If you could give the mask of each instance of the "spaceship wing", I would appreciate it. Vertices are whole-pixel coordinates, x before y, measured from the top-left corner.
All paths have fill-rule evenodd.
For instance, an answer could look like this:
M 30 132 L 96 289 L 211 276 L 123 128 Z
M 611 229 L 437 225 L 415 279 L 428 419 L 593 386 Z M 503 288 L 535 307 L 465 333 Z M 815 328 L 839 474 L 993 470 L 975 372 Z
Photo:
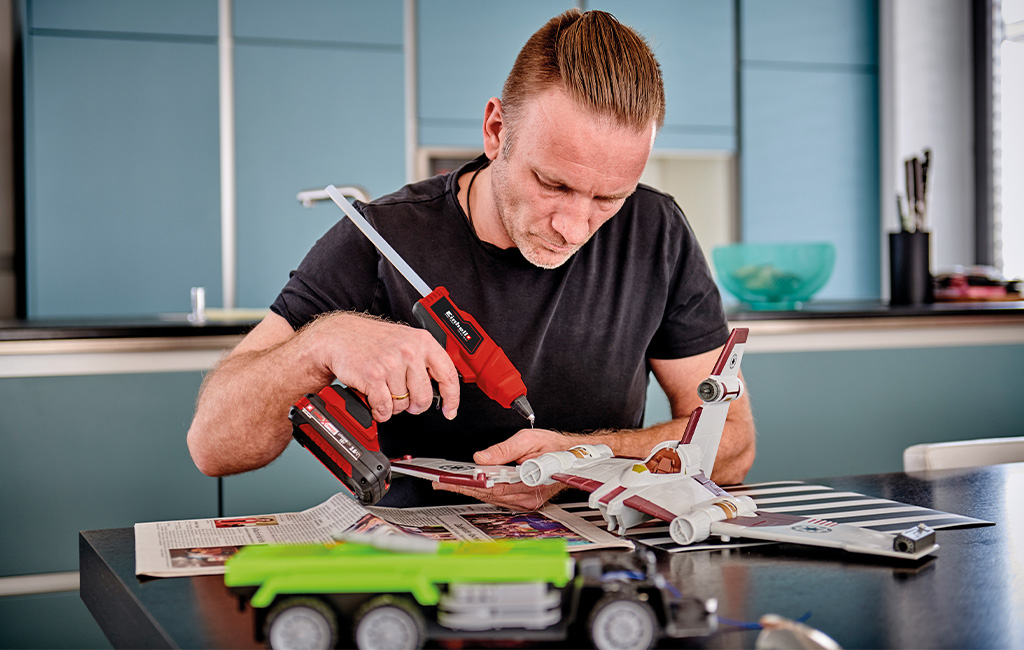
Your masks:
M 617 457 L 613 457 L 599 460 L 590 465 L 552 474 L 551 479 L 563 483 L 572 487 L 590 492 L 595 491 L 609 481 L 617 479 L 624 469 L 638 462 L 637 459 Z
M 435 458 L 403 457 L 403 458 L 391 460 L 392 472 L 423 478 L 431 481 L 475 487 L 489 488 L 499 483 L 518 483 L 520 479 L 518 468 L 513 466 L 502 466 L 480 465 Z
M 934 541 L 934 532 L 929 529 L 920 527 L 894 535 L 825 520 L 759 511 L 752 515 L 711 523 L 711 534 L 765 540 L 842 549 L 846 551 L 915 560 L 930 554 L 939 547 Z
M 681 513 L 674 512 L 670 501 L 659 499 L 651 495 L 641 493 L 628 497 L 622 504 L 649 516 L 666 522 L 670 522 Z M 687 507 L 691 504 L 687 502 Z

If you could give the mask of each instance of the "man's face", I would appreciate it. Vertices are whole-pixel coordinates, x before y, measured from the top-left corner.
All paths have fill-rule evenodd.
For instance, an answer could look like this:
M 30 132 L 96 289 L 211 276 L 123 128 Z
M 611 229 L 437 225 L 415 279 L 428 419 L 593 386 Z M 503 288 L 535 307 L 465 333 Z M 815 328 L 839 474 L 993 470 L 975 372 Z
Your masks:
M 578 105 L 561 90 L 553 89 L 532 98 L 524 108 L 515 129 L 514 142 L 508 156 L 501 147 L 491 166 L 491 182 L 497 212 L 508 238 L 532 264 L 544 268 L 556 268 L 569 259 L 609 219 L 618 212 L 624 201 L 635 189 L 649 157 L 655 133 L 655 125 L 641 132 L 621 126 Z

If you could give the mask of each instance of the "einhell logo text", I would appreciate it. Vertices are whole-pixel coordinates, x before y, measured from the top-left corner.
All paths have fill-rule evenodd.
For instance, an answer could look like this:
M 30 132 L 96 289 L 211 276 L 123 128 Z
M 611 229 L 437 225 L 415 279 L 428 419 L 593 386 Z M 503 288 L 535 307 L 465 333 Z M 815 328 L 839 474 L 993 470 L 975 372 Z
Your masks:
M 445 315 L 451 325 L 460 335 L 465 341 L 470 340 L 472 336 L 462 325 L 461 321 L 449 310 L 445 312 Z
M 474 354 L 482 341 L 482 337 L 471 322 L 466 322 L 450 301 L 446 297 L 441 297 L 430 306 L 437 319 L 459 342 L 470 354 Z

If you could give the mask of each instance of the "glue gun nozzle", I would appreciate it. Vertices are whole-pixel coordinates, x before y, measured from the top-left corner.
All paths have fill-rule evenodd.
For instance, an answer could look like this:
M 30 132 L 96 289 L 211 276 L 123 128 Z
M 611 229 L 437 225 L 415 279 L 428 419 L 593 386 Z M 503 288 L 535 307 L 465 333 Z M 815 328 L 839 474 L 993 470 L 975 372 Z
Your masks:
M 511 405 L 514 410 L 530 422 L 530 427 L 533 428 L 535 421 L 535 413 L 525 394 L 516 398 Z

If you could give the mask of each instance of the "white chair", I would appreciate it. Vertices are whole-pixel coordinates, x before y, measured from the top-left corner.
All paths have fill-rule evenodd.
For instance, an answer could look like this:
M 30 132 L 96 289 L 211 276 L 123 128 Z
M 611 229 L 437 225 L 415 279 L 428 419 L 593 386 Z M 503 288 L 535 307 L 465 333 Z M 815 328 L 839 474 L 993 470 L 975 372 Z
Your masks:
M 987 465 L 1024 461 L 1024 437 L 1005 437 L 912 445 L 905 449 L 903 455 L 904 472 L 973 467 Z

